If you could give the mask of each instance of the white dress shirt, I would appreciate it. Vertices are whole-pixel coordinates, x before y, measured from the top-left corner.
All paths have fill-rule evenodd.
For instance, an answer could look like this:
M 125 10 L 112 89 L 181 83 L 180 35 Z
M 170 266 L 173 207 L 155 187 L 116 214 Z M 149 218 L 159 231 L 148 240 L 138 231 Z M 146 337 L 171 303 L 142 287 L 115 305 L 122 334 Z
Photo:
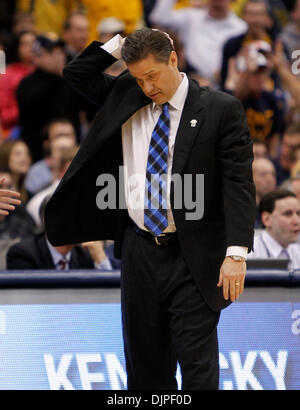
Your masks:
M 128 212 L 131 218 L 140 229 L 147 230 L 144 225 L 144 199 L 146 170 L 150 140 L 154 128 L 161 113 L 162 109 L 160 105 L 153 102 L 135 112 L 122 126 L 122 143 L 124 167 L 125 196 Z M 167 207 L 168 225 L 164 232 L 175 232 L 176 228 L 173 217 L 170 204 L 170 186 L 173 155 L 176 135 L 187 95 L 189 86 L 188 80 L 185 73 L 181 73 L 182 80 L 175 93 L 169 101 L 170 125 L 170 131 L 168 151 L 167 199 Z M 121 55 L 122 39 L 121 35 L 117 35 L 101 47 L 118 59 Z M 247 257 L 247 247 L 232 246 L 227 248 L 226 256 L 233 255 L 237 255 Z
M 184 45 L 186 58 L 189 63 L 195 68 L 200 75 L 214 81 L 214 76 L 221 68 L 223 47 L 225 43 L 229 38 L 245 33 L 247 29 L 247 23 L 230 11 L 226 17 L 217 19 L 210 16 L 206 7 L 204 8 L 191 8 L 187 7 L 174 10 L 175 0 L 158 0 L 149 17 L 151 22 L 159 26 L 164 27 L 178 33 L 180 39 Z
M 296 243 L 294 244 L 290 244 L 287 248 L 283 248 L 281 244 L 276 241 L 268 232 L 267 230 L 263 230 L 263 231 L 256 235 L 254 239 L 254 252 L 249 253 L 248 258 L 251 259 L 266 259 L 270 258 L 279 259 L 289 259 L 291 263 L 291 269 L 300 269 L 300 244 Z

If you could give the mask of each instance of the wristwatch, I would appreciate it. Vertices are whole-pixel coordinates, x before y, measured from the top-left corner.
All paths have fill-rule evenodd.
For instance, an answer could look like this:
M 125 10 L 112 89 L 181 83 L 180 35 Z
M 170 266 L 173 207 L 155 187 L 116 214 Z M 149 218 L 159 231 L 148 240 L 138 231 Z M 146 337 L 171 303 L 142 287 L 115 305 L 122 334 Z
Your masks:
M 229 257 L 236 261 L 241 262 L 247 261 L 246 260 L 244 257 L 235 255 L 229 255 Z

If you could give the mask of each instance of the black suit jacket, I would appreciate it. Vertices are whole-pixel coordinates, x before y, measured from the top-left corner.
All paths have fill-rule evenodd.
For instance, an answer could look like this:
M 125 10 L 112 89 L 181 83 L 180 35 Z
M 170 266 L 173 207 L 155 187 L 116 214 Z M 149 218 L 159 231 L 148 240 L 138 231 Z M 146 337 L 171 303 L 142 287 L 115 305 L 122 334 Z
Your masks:
M 204 174 L 204 216 L 198 220 L 186 220 L 186 208 L 174 209 L 174 186 L 171 190 L 171 205 L 181 247 L 186 263 L 209 306 L 214 310 L 218 310 L 231 303 L 223 298 L 222 289 L 217 287 L 220 267 L 225 255 L 226 247 L 231 245 L 244 246 L 252 250 L 255 215 L 255 190 L 252 178 L 252 143 L 249 136 L 244 110 L 240 102 L 230 95 L 199 86 L 195 81 L 189 79 L 189 89 L 175 141 L 172 174 L 190 175 Z M 101 43 L 93 42 L 65 68 L 64 75 L 72 85 L 101 107 L 88 136 L 87 136 L 53 196 L 47 204 L 45 215 L 47 237 L 55 245 L 102 239 L 115 239 L 115 256 L 121 258 L 122 235 L 129 222 L 127 209 L 118 209 L 119 192 L 116 193 L 116 209 L 99 210 L 96 205 L 96 197 L 101 187 L 96 186 L 97 177 L 105 173 L 115 176 L 117 188 L 123 189 L 123 181 L 119 176 L 119 167 L 123 164 L 121 136 L 121 125 L 138 110 L 152 101 L 142 93 L 134 78 L 126 71 L 116 78 L 104 74 L 101 72 L 115 61 L 114 57 L 100 48 Z M 195 195 L 196 186 L 194 177 L 192 184 L 192 190 Z M 191 127 L 191 120 L 197 120 L 196 127 Z
M 25 270 L 32 270 L 39 269 L 44 270 L 49 269 L 54 270 L 56 269 L 50 252 L 46 242 L 45 235 L 43 234 L 38 234 L 15 244 L 10 248 L 7 254 L 7 269 L 12 270 L 24 269 Z M 79 246 L 75 246 L 71 251 L 71 256 L 69 269 L 94 269 L 94 263 L 88 253 Z

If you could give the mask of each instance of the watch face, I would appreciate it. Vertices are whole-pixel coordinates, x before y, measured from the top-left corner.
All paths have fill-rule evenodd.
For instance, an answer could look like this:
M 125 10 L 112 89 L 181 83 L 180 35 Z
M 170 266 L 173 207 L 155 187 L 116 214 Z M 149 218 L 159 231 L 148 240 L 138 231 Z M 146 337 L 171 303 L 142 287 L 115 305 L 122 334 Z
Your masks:
M 244 258 L 240 256 L 233 255 L 231 256 L 232 258 L 233 259 L 237 261 L 244 261 L 245 259 Z

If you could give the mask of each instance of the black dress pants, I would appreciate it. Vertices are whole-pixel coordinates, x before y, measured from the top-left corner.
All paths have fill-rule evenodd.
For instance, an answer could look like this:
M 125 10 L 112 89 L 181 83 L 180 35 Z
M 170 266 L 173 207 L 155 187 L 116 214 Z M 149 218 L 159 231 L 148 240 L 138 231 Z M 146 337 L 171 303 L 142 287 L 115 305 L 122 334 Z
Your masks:
M 182 377 L 182 389 L 218 389 L 219 379 L 219 370 L 217 329 L 220 313 L 212 311 L 205 302 L 190 273 L 182 257 L 180 246 L 177 240 L 173 241 L 169 244 L 159 246 L 146 237 L 137 234 L 133 226 L 129 226 L 125 233 L 122 252 L 121 286 L 122 323 L 127 375 L 127 388 L 137 390 L 164 390 L 177 389 L 177 383 L 175 378 L 177 361 L 180 365 Z

